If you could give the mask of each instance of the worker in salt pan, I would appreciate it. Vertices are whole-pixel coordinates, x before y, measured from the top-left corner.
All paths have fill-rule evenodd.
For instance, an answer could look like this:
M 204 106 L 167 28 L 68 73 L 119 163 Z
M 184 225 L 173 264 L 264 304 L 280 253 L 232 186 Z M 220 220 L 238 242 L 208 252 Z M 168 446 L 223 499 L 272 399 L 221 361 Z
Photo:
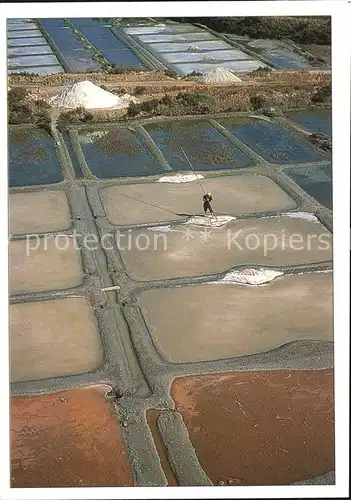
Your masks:
M 213 199 L 211 193 L 205 193 L 203 197 L 203 207 L 205 216 L 207 215 L 207 211 L 209 211 L 213 216 L 213 209 L 211 203 Z

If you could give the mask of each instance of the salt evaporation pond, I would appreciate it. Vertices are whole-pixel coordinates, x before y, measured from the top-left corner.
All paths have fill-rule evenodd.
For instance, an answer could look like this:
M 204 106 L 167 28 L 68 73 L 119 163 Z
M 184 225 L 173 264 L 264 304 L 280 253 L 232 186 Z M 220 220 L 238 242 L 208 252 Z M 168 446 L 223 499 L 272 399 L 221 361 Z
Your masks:
M 59 61 L 54 54 L 47 54 L 43 55 L 32 55 L 16 57 L 9 58 L 8 63 L 9 67 L 21 67 L 30 66 L 40 66 L 59 65 Z
M 201 31 L 203 32 L 198 32 L 188 33 L 170 34 L 138 35 L 134 37 L 141 42 L 145 43 L 166 42 L 192 42 L 197 41 L 216 40 L 216 38 L 211 34 L 207 32 Z
M 44 28 L 61 27 L 66 27 L 66 25 L 63 19 L 59 18 L 40 18 L 38 20 Z
M 36 37 L 32 37 L 24 38 L 12 39 L 8 40 L 7 46 L 10 47 L 31 46 L 35 46 L 48 45 L 46 40 L 44 36 L 40 36 Z
M 178 24 L 174 26 L 170 25 L 164 26 L 147 26 L 127 27 L 123 28 L 124 32 L 130 35 L 153 34 L 159 33 L 166 34 L 175 34 L 186 33 L 200 30 L 192 25 Z
M 41 31 L 38 29 L 29 29 L 31 30 L 15 31 L 8 31 L 7 34 L 7 39 L 23 38 L 40 36 L 42 35 Z
M 95 130 L 94 132 L 84 131 L 78 131 L 78 140 L 90 169 L 95 176 L 101 178 L 110 178 L 144 176 L 153 175 L 164 172 L 162 167 L 149 151 L 142 139 L 138 137 L 127 129 L 117 129 L 113 130 Z
M 94 27 L 107 26 L 111 26 L 112 22 L 113 22 L 113 18 L 107 18 L 100 21 L 101 20 L 90 18 L 69 18 L 69 21 L 75 26 L 79 28 L 82 27 L 89 26 Z
M 31 22 L 26 22 L 12 23 L 8 21 L 7 24 L 7 30 L 10 31 L 15 31 L 30 30 L 37 29 L 37 25 L 35 23 Z
M 236 43 L 240 43 L 244 47 L 255 53 L 260 55 L 270 62 L 279 66 L 285 69 L 307 69 L 311 66 L 307 58 L 297 52 L 291 47 L 288 44 L 278 40 L 265 40 L 257 39 L 257 40 L 246 37 L 238 38 L 232 37 Z
M 212 62 L 230 60 L 244 60 L 248 58 L 247 54 L 239 50 L 232 49 L 234 50 L 209 51 L 200 53 L 194 52 L 188 52 L 162 53 L 161 57 L 166 61 L 170 63 L 181 63 L 201 61 L 205 62 Z
M 54 74 L 63 73 L 64 71 L 63 67 L 59 65 L 56 65 L 52 66 L 36 66 L 34 67 L 22 66 L 15 69 L 9 69 L 8 72 L 10 74 L 21 72 L 21 73 L 25 72 L 29 74 L 34 74 L 42 76 L 47 75 Z
M 268 161 L 275 164 L 313 162 L 323 159 L 323 154 L 294 137 L 292 134 L 282 127 L 272 122 L 251 118 L 240 118 L 238 119 L 225 119 L 217 120 L 226 128 L 254 151 Z
M 75 49 L 84 49 L 84 45 L 82 41 L 77 38 L 73 33 L 70 28 L 66 27 L 59 28 L 53 27 L 54 28 L 46 26 L 45 30 L 53 40 L 61 52 L 65 55 L 64 52 L 67 51 L 71 51 Z
M 49 45 L 41 45 L 43 46 L 30 47 L 32 46 L 16 47 L 9 47 L 7 51 L 7 55 L 11 57 L 12 56 L 29 56 L 45 54 L 53 54 L 53 52 Z
M 204 121 L 173 121 L 175 122 L 152 123 L 148 124 L 144 127 L 151 136 L 166 158 L 172 170 L 189 170 L 189 165 L 180 148 L 182 147 L 190 159 L 195 170 L 203 170 L 226 169 L 247 167 L 251 164 L 251 160 L 235 146 L 232 144 L 213 127 Z
M 140 69 L 145 68 L 143 64 L 140 60 L 131 50 L 127 49 L 121 50 L 106 50 L 108 51 L 102 50 L 101 55 L 107 59 L 111 64 L 115 64 L 117 67 L 132 68 L 136 68 Z
M 238 60 L 234 61 L 232 60 L 230 61 L 221 61 L 213 62 L 210 64 L 199 62 L 201 63 L 192 63 L 174 64 L 174 67 L 180 75 L 185 76 L 190 73 L 194 71 L 200 72 L 204 74 L 209 72 L 219 67 L 231 69 L 236 73 L 245 73 L 253 71 L 261 67 L 267 67 L 264 63 L 254 60 Z M 206 57 L 206 52 L 202 54 Z
M 332 168 L 330 164 L 325 166 L 314 166 L 301 168 L 297 167 L 290 167 L 283 170 L 290 177 L 303 189 L 320 203 L 332 210 Z
M 11 128 L 10 126 L 8 136 L 9 174 L 9 185 L 10 187 L 56 183 L 62 181 L 63 179 L 53 142 L 48 134 L 38 129 L 20 128 Z
M 88 40 L 93 45 L 99 50 L 120 49 L 127 49 L 128 47 L 115 36 L 113 34 L 107 27 L 101 26 L 93 27 L 95 26 L 83 26 L 79 28 L 79 29 Z
M 65 49 L 62 53 L 63 56 L 73 71 L 74 72 L 86 71 L 91 70 L 98 70 L 101 66 L 99 62 L 92 60 L 93 53 L 89 51 L 84 49 L 78 50 Z
M 203 51 L 212 50 L 228 50 L 232 48 L 232 46 L 221 40 L 215 40 L 213 41 L 201 41 L 192 43 L 188 42 L 184 43 L 176 43 L 172 42 L 168 43 L 154 43 L 149 45 L 148 48 L 150 51 L 162 53 L 163 52 L 178 52 L 195 51 L 189 49 L 194 46 L 200 48 L 198 49 Z
M 305 128 L 311 132 L 318 133 L 323 133 L 332 136 L 332 118 L 330 109 L 316 109 L 314 110 L 293 112 L 286 114 L 287 118 L 301 125 Z

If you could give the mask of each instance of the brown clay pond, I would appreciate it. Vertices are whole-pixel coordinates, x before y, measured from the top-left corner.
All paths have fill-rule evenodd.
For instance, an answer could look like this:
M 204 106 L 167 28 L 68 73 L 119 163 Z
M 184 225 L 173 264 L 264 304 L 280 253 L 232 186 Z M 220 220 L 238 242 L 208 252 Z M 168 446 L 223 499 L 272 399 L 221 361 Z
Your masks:
M 242 486 L 253 485 L 285 485 L 324 474 L 334 469 L 333 373 L 329 371 L 267 371 L 194 376 L 177 379 L 173 382 L 171 392 L 177 409 L 182 415 L 200 463 L 206 473 L 216 485 L 221 481 L 225 484 Z
M 104 386 L 95 386 L 89 388 L 79 389 L 29 397 L 12 397 L 11 402 L 11 486 L 15 488 L 29 488 L 109 486 L 133 486 L 131 467 L 114 407 L 103 398 L 108 389 Z

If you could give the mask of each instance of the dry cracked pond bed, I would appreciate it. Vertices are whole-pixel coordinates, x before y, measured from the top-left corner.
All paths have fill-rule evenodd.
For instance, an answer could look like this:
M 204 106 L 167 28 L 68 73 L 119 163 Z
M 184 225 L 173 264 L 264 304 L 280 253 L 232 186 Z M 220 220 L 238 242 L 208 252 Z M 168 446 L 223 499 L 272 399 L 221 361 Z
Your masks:
M 319 477 L 334 471 L 332 238 L 330 204 L 325 202 L 326 179 L 320 179 L 330 160 L 294 136 L 293 131 L 241 118 L 230 122 L 225 136 L 220 123 L 212 121 L 182 130 L 182 124 L 138 125 L 127 133 L 86 130 L 71 132 L 55 144 L 43 134 L 14 132 L 10 138 L 10 320 L 11 370 L 11 482 L 13 487 L 208 485 L 277 485 L 309 480 L 318 484 Z M 201 186 L 213 194 L 216 217 L 203 220 Z M 201 185 L 177 153 L 185 143 L 200 175 Z M 101 236 L 118 231 L 121 243 L 105 249 Z M 281 152 L 269 151 L 272 134 L 280 134 Z M 100 243 L 88 249 L 83 241 L 90 234 Z M 197 144 L 205 137 L 208 144 L 200 155 Z M 143 248 L 147 239 L 153 244 L 156 238 L 158 249 Z M 239 172 L 228 157 L 241 160 Z M 292 117 L 300 124 L 303 117 Z M 252 129 L 257 140 L 252 144 Z

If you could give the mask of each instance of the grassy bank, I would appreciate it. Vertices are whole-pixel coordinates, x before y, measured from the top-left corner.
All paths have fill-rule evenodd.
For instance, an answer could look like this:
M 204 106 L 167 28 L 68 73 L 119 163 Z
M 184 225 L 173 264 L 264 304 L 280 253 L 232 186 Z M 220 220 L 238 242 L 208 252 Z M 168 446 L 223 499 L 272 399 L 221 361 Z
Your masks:
M 311 44 L 330 45 L 331 41 L 331 21 L 330 17 L 324 16 L 299 16 L 289 17 L 286 16 L 282 17 L 210 17 L 172 18 L 179 22 L 200 23 L 218 32 L 223 33 L 234 34 L 256 38 L 285 39 L 290 39 L 297 43 Z

